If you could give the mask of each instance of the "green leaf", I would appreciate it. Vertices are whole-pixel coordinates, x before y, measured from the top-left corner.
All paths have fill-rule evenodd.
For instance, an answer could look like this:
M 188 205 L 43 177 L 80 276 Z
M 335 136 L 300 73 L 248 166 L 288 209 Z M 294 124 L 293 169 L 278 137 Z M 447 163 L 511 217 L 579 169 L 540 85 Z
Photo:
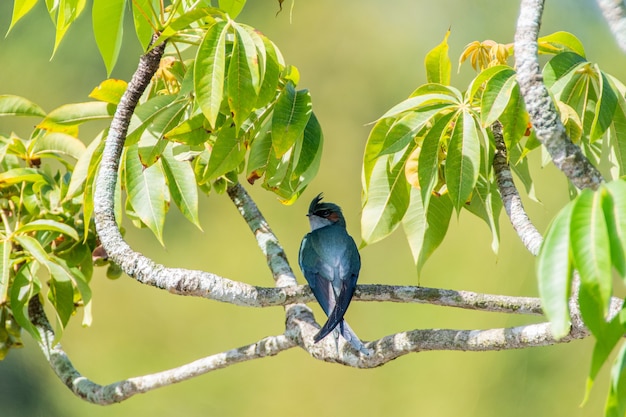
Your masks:
M 433 117 L 442 112 L 445 107 L 439 106 L 432 106 L 432 107 L 421 109 L 415 111 L 409 112 L 393 123 L 386 136 L 378 156 L 399 152 L 405 148 L 415 137 L 418 133 Z
M 34 7 L 38 0 L 14 0 L 14 2 L 11 22 L 7 34 L 8 34 L 16 23 L 24 16 Z
M 424 207 L 428 207 L 431 194 L 439 179 L 438 171 L 440 159 L 440 143 L 448 133 L 450 126 L 458 115 L 458 113 L 451 113 L 439 119 L 429 131 L 424 138 L 418 160 L 418 179 L 421 189 L 421 200 Z
M 443 41 L 435 48 L 428 52 L 425 59 L 425 64 L 427 79 L 428 83 L 437 83 L 445 85 L 449 85 L 451 76 L 451 64 L 448 52 L 449 47 L 447 41 L 450 34 L 450 30 L 448 30 L 445 35 Z
M 90 143 L 78 159 L 74 168 L 66 194 L 65 199 L 68 200 L 76 196 L 85 182 L 90 166 L 92 166 L 92 161 L 94 153 L 99 146 L 102 148 L 103 144 L 103 134 L 100 134 Z M 103 152 L 101 148 L 100 153 Z
M 273 158 L 272 139 L 270 129 L 272 123 L 265 123 L 259 130 L 253 140 L 251 145 L 247 164 L 246 173 L 247 179 L 250 184 L 254 184 L 257 180 L 263 176 L 266 170 L 268 165 Z
M 39 219 L 28 222 L 22 225 L 13 232 L 19 234 L 24 234 L 33 231 L 52 231 L 64 234 L 78 241 L 79 237 L 75 229 L 67 225 L 53 220 L 47 219 Z
M 272 116 L 272 144 L 277 157 L 280 157 L 292 147 L 298 137 L 302 135 L 310 117 L 312 112 L 311 96 L 307 90 L 296 91 L 293 83 L 289 81 L 277 99 Z
M 613 122 L 610 128 L 609 142 L 615 154 L 617 160 L 615 161 L 619 168 L 619 175 L 622 176 L 626 175 L 626 101 L 620 96 L 618 96 L 618 104 L 615 112 L 613 116 Z
M 600 138 L 606 131 L 613 121 L 613 117 L 616 111 L 617 103 L 617 96 L 605 74 L 600 71 L 598 66 L 595 64 L 596 73 L 598 76 L 596 88 L 599 99 L 596 103 L 595 106 L 594 116 L 592 121 L 590 139 L 592 142 Z
M 107 74 L 111 73 L 116 63 L 120 51 L 123 35 L 123 25 L 126 0 L 94 0 L 93 5 L 92 16 L 94 36 L 99 50 L 107 69 Z
M 151 125 L 161 115 L 165 113 L 170 114 L 172 107 L 178 109 L 181 104 L 187 100 L 181 99 L 177 100 L 175 96 L 171 95 L 165 95 L 163 96 L 157 96 L 140 105 L 136 108 L 130 123 L 126 140 L 125 145 L 130 146 L 138 143 L 144 133 Z M 151 135 L 157 138 L 158 135 Z M 178 111 L 174 109 L 174 114 Z
M 402 220 L 402 225 L 410 247 L 414 261 L 417 265 L 423 247 L 424 239 L 424 234 L 426 227 L 426 218 L 420 190 L 416 188 L 411 187 L 409 205 L 407 210 Z
M 418 109 L 425 106 L 447 104 L 459 104 L 459 101 L 452 90 L 452 86 L 445 89 L 449 90 L 449 94 L 437 92 L 414 96 L 407 99 L 396 105 L 386 112 L 379 120 L 390 117 L 394 117 L 406 111 Z
M 409 205 L 410 195 L 410 187 L 405 176 L 405 162 L 412 150 L 410 147 L 400 158 L 394 155 L 379 158 L 375 164 L 365 198 L 361 220 L 362 237 L 365 244 L 372 244 L 384 238 L 393 232 L 399 225 Z
M 51 155 L 71 157 L 78 160 L 85 151 L 86 147 L 79 139 L 61 132 L 49 132 L 38 138 L 37 138 L 32 149 L 32 154 L 41 157 Z
M 46 183 L 50 181 L 38 170 L 34 168 L 15 168 L 4 172 L 0 172 L 0 188 L 16 184 L 23 182 L 34 183 L 42 182 Z
M 247 0 L 219 0 L 219 8 L 226 12 L 233 20 L 237 17 L 243 8 Z
M 9 286 L 9 281 L 11 269 L 11 265 L 10 258 L 12 247 L 12 243 L 8 239 L 4 239 L 0 241 L 0 255 L 2 258 L 2 262 L 0 266 L 0 304 L 4 304 L 6 303 Z
M 254 40 L 255 35 L 260 37 L 265 53 L 260 55 L 265 56 L 265 62 L 264 66 L 260 67 L 261 71 L 262 79 L 257 101 L 256 107 L 262 108 L 273 102 L 277 94 L 277 91 L 281 68 L 280 61 L 275 48 L 272 42 L 264 36 L 259 36 L 257 33 L 252 34 Z
M 155 235 L 163 246 L 163 229 L 166 211 L 167 211 L 166 196 L 166 180 L 160 164 L 156 164 L 144 169 L 139 158 L 137 145 L 134 145 L 127 148 L 125 163 L 125 181 L 127 189 L 128 200 L 133 210 L 139 218 Z
M 512 98 L 513 90 L 517 85 L 515 70 L 511 69 L 507 71 L 501 71 L 496 74 L 486 82 L 481 102 L 481 119 L 483 126 L 489 126 L 497 120 L 503 112 Z
M 50 15 L 55 25 L 56 30 L 53 56 L 65 34 L 71 25 L 84 9 L 87 0 L 76 0 L 54 1 L 46 0 L 46 4 Z
M 606 184 L 605 186 L 611 197 L 604 200 L 603 208 L 608 227 L 611 252 L 611 260 L 613 265 L 620 275 L 623 280 L 626 280 L 626 182 L 623 180 L 617 180 Z
M 500 116 L 499 115 L 499 120 L 502 124 L 503 138 L 505 142 L 507 149 L 513 149 L 524 136 L 529 125 L 529 116 L 525 108 L 525 104 L 519 90 L 517 83 L 511 92 L 511 94 L 509 102 Z M 512 158 L 510 154 L 508 158 Z
M 44 110 L 36 104 L 22 97 L 13 95 L 0 95 L 0 116 L 28 116 L 45 117 L 46 115 Z
M 165 138 L 171 141 L 182 143 L 191 146 L 201 145 L 207 141 L 210 137 L 209 133 L 210 127 L 203 113 L 199 113 L 189 118 L 184 119 L 180 124 L 164 134 Z
M 544 313 L 550 321 L 553 336 L 558 340 L 569 333 L 570 325 L 570 318 L 568 305 L 571 285 L 572 271 L 570 264 L 570 227 L 572 211 L 574 206 L 572 202 L 564 207 L 554 219 L 549 227 L 539 253 L 537 264 L 538 287 Z
M 36 341 L 40 341 L 41 337 L 37 329 L 33 326 L 28 317 L 28 303 L 31 298 L 39 293 L 41 288 L 41 284 L 36 276 L 36 272 L 37 268 L 35 263 L 31 262 L 26 262 L 18 271 L 15 275 L 10 291 L 10 303 L 12 313 L 18 324 L 30 334 Z
M 386 118 L 378 120 L 370 132 L 365 148 L 365 151 L 363 159 L 363 189 L 365 193 L 369 187 L 370 180 L 374 167 L 378 160 L 378 156 L 381 150 L 389 131 L 393 125 L 394 120 L 390 118 Z
M 609 357 L 614 348 L 624 335 L 624 328 L 621 323 L 619 315 L 612 319 L 603 338 L 596 340 L 592 356 L 592 361 L 589 374 L 587 379 L 585 396 L 583 400 L 583 405 L 587 400 L 596 378 L 602 367 Z
M 611 381 L 609 391 L 609 393 L 605 407 L 605 417 L 623 417 L 626 412 L 626 344 L 623 343 L 613 365 L 611 372 Z
M 88 163 L 85 167 L 87 174 L 85 180 L 84 179 L 85 187 L 83 193 L 83 217 L 85 225 L 89 225 L 94 208 L 93 196 L 95 187 L 95 181 L 105 144 L 105 132 L 102 133 L 99 138 L 96 138 L 95 142 L 97 143 L 94 149 L 92 157 L 87 161 L 81 163 Z M 89 228 L 86 226 L 85 231 L 84 241 L 87 241 Z M 121 184 L 121 180 L 118 178 L 117 184 Z M 121 220 L 116 215 L 116 219 Z M 124 162 L 122 159 L 122 165 Z
M 238 130 L 248 117 L 256 104 L 258 91 L 260 87 L 259 80 L 259 66 L 254 43 L 252 39 L 245 29 L 233 23 L 235 31 L 234 44 L 228 71 L 228 99 L 229 107 Z
M 176 160 L 172 152 L 172 146 L 170 145 L 164 151 L 160 160 L 166 177 L 170 194 L 174 202 L 184 216 L 192 223 L 201 229 L 198 216 L 198 194 L 194 172 L 189 162 Z
M 102 82 L 96 87 L 93 89 L 89 95 L 90 98 L 112 104 L 117 105 L 121 99 L 127 88 L 127 82 L 122 80 L 114 79 L 107 79 Z
M 151 10 L 156 10 L 158 7 L 158 0 L 132 0 L 132 10 L 135 32 L 144 52 L 146 51 L 150 43 L 153 32 L 153 27 L 149 19 L 153 20 Z M 161 44 L 160 42 L 156 42 L 155 45 Z
M 202 111 L 212 127 L 215 128 L 217 118 L 223 98 L 225 67 L 226 35 L 230 26 L 223 20 L 212 25 L 207 31 L 197 52 L 194 67 L 194 83 L 197 101 Z
M 453 209 L 453 205 L 448 193 L 438 196 L 432 196 L 430 200 L 426 215 L 426 223 L 422 247 L 417 262 L 417 272 L 419 276 L 423 267 L 428 259 L 440 245 L 446 235 Z
M 30 236 L 19 235 L 14 237 L 19 243 L 35 260 L 48 269 L 51 277 L 48 296 L 57 314 L 60 323 L 63 328 L 67 325 L 71 316 L 75 310 L 73 298 L 74 294 L 71 275 L 56 263 L 52 261 L 39 242 Z
M 550 88 L 555 82 L 563 77 L 567 74 L 573 74 L 571 72 L 587 62 L 583 56 L 572 52 L 566 52 L 554 56 L 544 67 L 542 71 L 545 83 Z
M 538 38 L 539 49 L 539 53 L 560 54 L 564 52 L 573 52 L 583 57 L 585 57 L 584 47 L 578 38 L 569 32 L 560 31 L 543 37 Z
M 447 155 L 445 172 L 446 178 L 446 182 L 453 204 L 457 211 L 468 201 L 477 181 L 480 168 L 480 145 L 477 128 L 473 117 L 470 112 L 464 111 L 462 117 L 458 117 L 453 131 L 452 132 Z
M 195 7 L 190 10 L 177 17 L 168 24 L 162 29 L 161 34 L 153 44 L 158 45 L 168 39 L 193 26 L 193 24 L 200 20 L 205 20 L 196 24 L 199 26 L 202 25 L 210 26 L 217 21 L 211 16 L 214 15 L 220 16 L 223 20 L 227 20 L 222 11 L 216 8 L 210 7 Z M 154 0 L 158 2 L 160 0 Z
M 599 312 L 608 311 L 612 289 L 611 262 L 608 231 L 603 209 L 605 199 L 611 199 L 604 186 L 595 192 L 590 190 L 582 192 L 577 199 L 572 211 L 570 227 L 570 241 L 572 252 L 572 257 L 574 265 L 581 277 L 581 292 L 584 290 L 593 296 L 593 302 L 599 305 Z M 584 310 L 581 304 L 581 312 L 586 323 L 593 332 L 593 324 L 588 322 L 584 315 Z M 604 322 L 604 314 L 597 318 Z
M 38 126 L 40 128 L 54 130 L 56 124 L 69 125 L 73 125 L 95 120 L 111 119 L 114 114 L 116 106 L 108 103 L 103 102 L 93 101 L 94 102 L 76 103 L 64 105 L 50 112 L 47 116 Z
M 480 174 L 475 189 L 472 194 L 470 202 L 463 207 L 487 223 L 492 233 L 492 242 L 491 246 L 494 253 L 498 254 L 499 244 L 499 217 L 503 207 L 501 198 L 497 190 L 497 185 L 489 181 Z
M 241 140 L 237 136 L 237 128 L 225 125 L 220 130 L 213 146 L 207 167 L 203 175 L 203 181 L 211 181 L 237 168 L 243 160 L 245 156 L 246 149 Z
M 511 71 L 511 67 L 506 65 L 499 65 L 487 68 L 478 74 L 472 81 L 470 85 L 468 97 L 468 101 L 471 102 L 479 91 L 484 88 L 485 84 L 492 78 L 497 76 L 501 72 L 507 72 Z

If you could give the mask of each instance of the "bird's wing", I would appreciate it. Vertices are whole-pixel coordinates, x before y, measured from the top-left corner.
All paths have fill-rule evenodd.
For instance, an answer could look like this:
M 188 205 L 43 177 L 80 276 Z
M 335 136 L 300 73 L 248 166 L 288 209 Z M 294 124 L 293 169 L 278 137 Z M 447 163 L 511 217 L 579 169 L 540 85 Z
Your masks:
M 343 228 L 335 227 L 328 227 L 319 230 L 324 244 L 318 252 L 320 259 L 324 259 L 324 264 L 328 266 L 321 275 L 332 284 L 332 298 L 334 302 L 327 312 L 328 320 L 313 340 L 318 341 L 327 335 L 341 323 L 353 296 L 360 268 L 360 257 L 356 244 Z
M 325 313 L 328 316 L 335 306 L 335 298 L 331 279 L 327 279 L 328 273 L 328 267 L 322 261 L 315 247 L 319 244 L 319 240 L 316 234 L 308 233 L 302 241 L 299 253 L 299 265 L 315 297 Z

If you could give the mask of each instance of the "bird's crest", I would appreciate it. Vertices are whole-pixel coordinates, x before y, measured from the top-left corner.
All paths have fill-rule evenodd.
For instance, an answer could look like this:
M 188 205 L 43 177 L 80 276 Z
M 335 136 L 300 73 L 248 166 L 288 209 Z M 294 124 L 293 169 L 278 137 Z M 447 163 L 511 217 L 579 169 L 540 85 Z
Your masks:
M 323 198 L 323 193 L 319 193 L 311 202 L 309 208 L 309 213 L 314 213 L 316 210 L 316 208 Z

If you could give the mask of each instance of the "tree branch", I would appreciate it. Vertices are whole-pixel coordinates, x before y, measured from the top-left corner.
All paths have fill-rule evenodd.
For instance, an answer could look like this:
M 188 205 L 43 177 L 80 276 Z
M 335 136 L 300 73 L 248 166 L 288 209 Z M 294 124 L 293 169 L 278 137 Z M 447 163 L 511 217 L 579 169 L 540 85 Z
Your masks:
M 626 7 L 622 0 L 596 0 L 618 44 L 623 51 L 626 52 Z
M 514 47 L 518 81 L 523 98 L 538 140 L 543 144 L 551 156 L 554 163 L 567 177 L 574 185 L 580 189 L 590 188 L 595 189 L 604 181 L 600 173 L 583 154 L 580 148 L 574 144 L 568 136 L 557 112 L 547 89 L 544 84 L 538 59 L 538 36 L 543 8 L 543 0 L 522 0 L 520 14 L 517 25 Z
M 135 395 L 180 382 L 220 369 L 239 363 L 274 355 L 296 346 L 292 341 L 283 335 L 272 336 L 259 340 L 258 342 L 209 356 L 172 369 L 152 374 L 126 379 L 107 385 L 100 385 L 83 376 L 73 365 L 60 344 L 53 346 L 54 333 L 46 316 L 38 296 L 34 296 L 29 303 L 29 315 L 40 336 L 39 345 L 54 371 L 61 380 L 75 395 L 88 402 L 101 405 L 107 405 L 120 402 Z
M 497 120 L 492 126 L 492 131 L 494 135 L 496 149 L 493 160 L 493 165 L 498 186 L 505 210 L 514 229 L 529 252 L 536 256 L 542 243 L 543 238 L 528 217 L 513 179 L 511 171 L 508 162 L 507 151 L 502 132 L 502 124 Z

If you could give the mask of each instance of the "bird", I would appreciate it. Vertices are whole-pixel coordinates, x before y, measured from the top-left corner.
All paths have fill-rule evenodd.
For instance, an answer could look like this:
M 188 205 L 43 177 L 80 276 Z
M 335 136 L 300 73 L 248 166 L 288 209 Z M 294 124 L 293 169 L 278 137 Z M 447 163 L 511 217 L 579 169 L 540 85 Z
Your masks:
M 361 267 L 361 261 L 357 246 L 346 230 L 346 222 L 339 206 L 328 202 L 322 202 L 323 194 L 321 193 L 311 201 L 307 215 L 310 223 L 311 231 L 304 236 L 299 251 L 299 265 L 316 299 L 322 308 L 328 319 L 321 329 L 314 337 L 314 342 L 318 342 L 332 332 L 337 346 L 340 333 L 357 351 L 368 355 L 372 352 L 365 346 L 346 322 L 344 316 L 353 296 Z

